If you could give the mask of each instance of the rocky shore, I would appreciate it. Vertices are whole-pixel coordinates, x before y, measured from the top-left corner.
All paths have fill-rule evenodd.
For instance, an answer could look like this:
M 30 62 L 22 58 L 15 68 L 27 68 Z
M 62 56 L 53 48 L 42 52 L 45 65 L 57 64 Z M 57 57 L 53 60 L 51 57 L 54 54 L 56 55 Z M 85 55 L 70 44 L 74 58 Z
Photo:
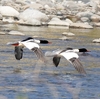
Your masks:
M 60 0 L 63 2 L 61 2 L 58 0 L 1 0 L 0 3 L 0 23 L 15 24 L 25 25 L 38 26 L 63 26 L 69 28 L 78 28 L 91 29 L 95 27 L 96 26 L 100 27 L 100 0 L 90 0 L 90 1 L 86 3 L 81 1 L 67 0 Z

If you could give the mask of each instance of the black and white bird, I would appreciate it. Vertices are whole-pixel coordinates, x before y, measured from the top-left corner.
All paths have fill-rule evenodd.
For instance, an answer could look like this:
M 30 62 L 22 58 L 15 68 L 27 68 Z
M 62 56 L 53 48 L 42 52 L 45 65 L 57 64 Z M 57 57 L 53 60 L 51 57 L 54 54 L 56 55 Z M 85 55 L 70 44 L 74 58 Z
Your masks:
M 7 45 L 11 45 L 15 46 L 15 51 L 14 49 L 15 54 L 15 58 L 18 60 L 22 59 L 23 55 L 23 48 L 25 47 L 34 52 L 35 52 L 35 53 L 40 60 L 45 61 L 45 58 L 43 53 L 39 45 L 37 44 L 48 44 L 52 43 L 47 40 L 38 40 L 31 37 L 29 37 L 21 41 L 15 42 L 8 42 Z
M 58 50 L 54 51 L 51 53 L 47 52 L 46 54 L 45 52 L 45 56 L 50 56 L 48 55 L 53 56 L 53 62 L 56 67 L 58 66 L 61 58 L 61 56 L 65 57 L 75 68 L 78 72 L 82 74 L 86 74 L 86 72 L 83 67 L 83 66 L 80 61 L 79 59 L 79 55 L 76 53 L 81 52 L 87 52 L 89 51 L 85 48 L 75 49 L 71 48 L 67 48 L 63 50 Z

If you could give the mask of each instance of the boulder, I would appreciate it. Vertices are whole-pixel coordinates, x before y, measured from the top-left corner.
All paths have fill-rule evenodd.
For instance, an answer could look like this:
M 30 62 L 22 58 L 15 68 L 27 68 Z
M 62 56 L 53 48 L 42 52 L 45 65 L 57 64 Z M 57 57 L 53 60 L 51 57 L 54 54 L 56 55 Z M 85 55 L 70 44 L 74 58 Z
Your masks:
M 90 19 L 93 21 L 91 22 L 99 22 L 100 20 L 100 16 L 95 14 L 93 15 L 92 15 Z
M 42 22 L 46 22 L 48 20 L 48 16 L 47 15 L 43 13 L 38 10 L 30 8 L 29 8 L 27 9 L 21 13 L 20 12 L 19 18 L 20 20 L 24 20 L 22 21 L 30 24 L 31 24 L 31 23 L 35 25 L 36 23 L 36 26 L 38 22 L 40 24 Z
M 86 17 L 90 18 L 93 14 L 93 13 L 89 11 L 85 11 L 83 12 L 79 12 L 75 15 L 79 18 L 84 17 Z
M 93 29 L 93 27 L 91 25 L 83 23 L 71 23 L 69 27 L 72 28 L 80 28 L 89 29 Z
M 94 22 L 93 25 L 97 27 L 100 27 L 100 22 Z
M 87 17 L 82 17 L 80 18 L 82 22 L 90 22 L 90 19 Z
M 68 26 L 69 28 L 69 23 L 65 21 L 61 20 L 58 18 L 52 18 L 50 22 L 48 22 L 48 25 L 51 26 Z
M 0 12 L 2 16 L 7 16 L 18 17 L 19 13 L 18 11 L 13 8 L 9 6 L 0 6 Z

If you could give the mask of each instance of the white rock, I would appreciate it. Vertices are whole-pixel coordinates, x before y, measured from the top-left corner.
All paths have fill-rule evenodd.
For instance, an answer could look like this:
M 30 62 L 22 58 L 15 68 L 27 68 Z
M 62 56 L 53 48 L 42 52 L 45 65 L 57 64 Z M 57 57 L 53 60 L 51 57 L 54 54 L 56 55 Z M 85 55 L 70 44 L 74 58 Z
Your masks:
M 19 12 L 13 8 L 9 6 L 0 6 L 0 12 L 2 15 L 3 16 L 10 16 L 17 17 L 19 14 Z
M 43 5 L 35 2 L 34 2 L 28 6 L 30 6 L 30 8 L 38 9 L 43 8 Z
M 74 23 L 69 19 L 64 20 L 69 23 L 69 24 Z
M 94 22 L 93 25 L 97 27 L 100 27 L 100 22 Z
M 15 22 L 13 18 L 11 17 L 6 17 L 8 18 L 4 17 L 3 18 L 3 22 L 14 23 Z
M 48 19 L 47 15 L 43 13 L 38 10 L 32 9 L 33 8 L 29 8 L 27 9 L 20 14 L 19 17 L 21 19 L 24 21 L 26 21 L 34 19 L 41 21 L 47 21 Z
M 41 21 L 40 21 L 36 19 L 31 19 L 33 20 L 30 19 L 26 21 L 27 24 L 39 26 L 41 25 Z
M 91 25 L 83 23 L 74 23 L 70 24 L 70 27 L 73 28 L 81 28 L 88 29 L 92 29 L 93 27 Z
M 94 22 L 99 22 L 100 20 L 100 16 L 95 14 L 91 16 L 91 20 Z
M 62 35 L 69 36 L 74 36 L 76 34 L 69 32 L 63 32 Z
M 80 18 L 81 17 L 86 17 L 90 18 L 93 14 L 93 13 L 89 11 L 84 11 L 86 12 L 80 12 L 75 15 Z
M 100 38 L 96 39 L 95 39 L 91 42 L 96 43 L 100 43 Z
M 88 17 L 81 17 L 81 21 L 83 22 L 87 22 L 90 21 Z
M 7 33 L 1 32 L 0 31 L 0 35 L 5 35 Z
M 4 19 L 3 18 L 1 14 L 0 15 L 0 20 Z
M 26 35 L 18 31 L 11 31 L 7 34 L 12 35 Z
M 69 28 L 69 23 L 65 21 L 63 21 L 58 18 L 52 18 L 50 22 L 49 21 L 48 25 L 53 26 L 68 26 Z

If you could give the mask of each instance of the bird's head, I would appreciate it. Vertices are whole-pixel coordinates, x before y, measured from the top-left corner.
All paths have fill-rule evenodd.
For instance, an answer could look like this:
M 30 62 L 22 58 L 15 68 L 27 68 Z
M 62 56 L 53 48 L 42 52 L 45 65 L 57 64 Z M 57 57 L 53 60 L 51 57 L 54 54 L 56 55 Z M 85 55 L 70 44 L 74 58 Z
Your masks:
M 79 52 L 91 52 L 85 48 L 81 48 L 80 47 Z

